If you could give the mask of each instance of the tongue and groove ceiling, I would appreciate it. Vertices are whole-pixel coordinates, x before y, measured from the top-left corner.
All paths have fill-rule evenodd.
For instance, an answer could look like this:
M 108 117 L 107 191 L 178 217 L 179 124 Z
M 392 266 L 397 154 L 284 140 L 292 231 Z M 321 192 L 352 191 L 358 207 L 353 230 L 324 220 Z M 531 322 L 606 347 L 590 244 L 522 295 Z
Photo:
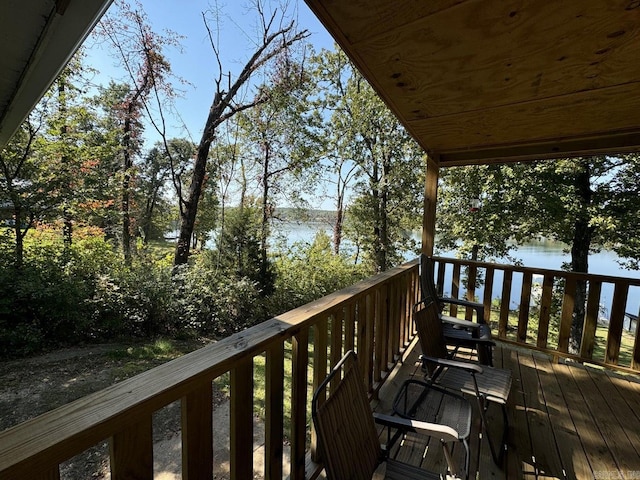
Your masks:
M 605 153 L 621 153 L 640 150 L 640 0 L 520 0 L 304 0 L 362 73 L 422 147 L 442 166 L 525 160 Z

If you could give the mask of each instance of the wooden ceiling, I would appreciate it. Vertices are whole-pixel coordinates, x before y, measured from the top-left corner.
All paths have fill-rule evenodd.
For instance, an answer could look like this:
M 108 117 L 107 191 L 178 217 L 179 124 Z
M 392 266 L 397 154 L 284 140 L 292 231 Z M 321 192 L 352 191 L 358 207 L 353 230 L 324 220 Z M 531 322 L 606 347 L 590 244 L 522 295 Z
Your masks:
M 525 160 L 605 153 L 613 154 L 640 150 L 640 0 L 305 0 L 347 54 L 419 143 L 441 166 Z

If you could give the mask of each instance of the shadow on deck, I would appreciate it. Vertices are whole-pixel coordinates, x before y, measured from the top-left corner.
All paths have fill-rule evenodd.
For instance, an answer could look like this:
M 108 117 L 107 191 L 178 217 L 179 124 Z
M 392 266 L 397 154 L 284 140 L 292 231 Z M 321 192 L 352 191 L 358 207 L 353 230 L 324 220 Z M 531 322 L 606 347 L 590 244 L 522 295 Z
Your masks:
M 554 363 L 549 356 L 527 349 L 519 349 L 499 344 L 494 353 L 495 365 L 513 371 L 513 383 L 509 403 L 509 426 L 508 449 L 502 465 L 497 466 L 493 463 L 488 446 L 480 434 L 479 416 L 476 411 L 471 439 L 471 478 L 524 479 L 587 479 L 640 478 L 640 378 L 633 376 L 625 376 L 606 370 L 570 363 Z M 409 435 L 391 452 L 395 457 L 429 470 L 445 473 L 446 465 L 442 451 L 437 441 L 428 442 L 427 438 Z M 414 345 L 407 351 L 405 362 L 394 371 L 380 393 L 380 399 L 373 404 L 376 411 L 390 413 L 393 396 L 403 381 L 414 376 L 423 377 L 418 360 L 420 346 Z M 500 410 L 494 405 L 489 408 L 490 421 L 496 430 L 494 438 L 499 438 L 502 421 Z M 457 446 L 454 450 L 454 457 L 459 465 L 463 464 L 461 447 Z

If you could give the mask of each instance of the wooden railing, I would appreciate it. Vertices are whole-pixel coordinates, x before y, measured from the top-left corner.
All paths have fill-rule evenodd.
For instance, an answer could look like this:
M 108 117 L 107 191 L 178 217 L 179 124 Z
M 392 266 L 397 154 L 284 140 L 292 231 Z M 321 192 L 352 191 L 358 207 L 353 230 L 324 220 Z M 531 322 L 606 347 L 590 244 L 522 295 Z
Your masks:
M 640 327 L 625 329 L 625 317 L 630 313 L 634 316 L 638 316 L 637 305 L 634 311 L 629 311 L 628 300 L 634 295 L 636 299 L 640 293 L 640 279 L 635 279 L 541 269 L 434 257 L 436 264 L 436 282 L 441 292 L 457 298 L 463 290 L 466 299 L 479 301 L 485 305 L 485 320 L 491 323 L 498 339 L 541 350 L 557 356 L 571 357 L 578 361 L 594 363 L 603 366 L 635 371 L 640 370 Z M 571 326 L 578 282 L 586 282 L 587 290 L 584 321 L 578 351 L 570 352 Z M 606 289 L 612 292 L 611 307 L 607 314 L 603 314 L 603 293 Z M 515 283 L 521 284 L 520 292 L 512 292 Z M 454 306 L 452 315 L 459 314 Z M 469 288 L 463 288 L 463 280 Z
M 211 479 L 214 465 L 212 442 L 212 381 L 230 372 L 230 472 L 233 479 L 253 478 L 254 358 L 266 355 L 265 380 L 265 479 L 281 479 L 286 460 L 283 454 L 285 420 L 284 405 L 290 395 L 290 430 L 286 433 L 291 445 L 290 479 L 305 479 L 305 469 L 314 464 L 306 460 L 315 453 L 315 437 L 309 430 L 309 391 L 321 383 L 330 367 L 349 349 L 357 350 L 368 392 L 374 396 L 414 334 L 411 310 L 419 295 L 418 262 L 414 261 L 376 276 L 270 320 L 101 391 L 83 398 L 0 433 L 0 479 L 60 479 L 59 464 L 104 440 L 109 440 L 112 479 L 153 479 L 152 414 L 177 399 L 181 401 L 182 429 L 182 470 L 184 479 Z M 285 351 L 291 351 L 291 390 L 285 393 Z

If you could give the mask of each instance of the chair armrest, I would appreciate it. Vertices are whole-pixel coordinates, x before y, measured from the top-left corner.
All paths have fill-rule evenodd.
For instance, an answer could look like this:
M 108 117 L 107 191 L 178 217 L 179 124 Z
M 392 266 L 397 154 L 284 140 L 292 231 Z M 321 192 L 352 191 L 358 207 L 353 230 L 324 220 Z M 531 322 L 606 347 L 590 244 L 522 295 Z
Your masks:
M 473 374 L 482 374 L 483 370 L 481 366 L 474 363 L 464 362 L 456 360 L 438 358 L 421 355 L 420 358 L 421 360 L 436 364 L 444 367 L 448 367 L 461 369 Z
M 430 423 L 382 414 L 374 413 L 374 418 L 376 423 L 389 428 L 399 429 L 403 431 L 409 431 L 424 435 L 436 437 L 445 441 L 456 441 L 460 440 L 458 433 L 455 429 L 445 425 Z
M 441 319 L 443 322 L 453 326 L 454 327 L 464 329 L 479 329 L 481 324 L 476 322 L 449 316 L 445 315 L 441 315 Z
M 459 299 L 451 297 L 438 297 L 438 301 L 442 303 L 454 304 L 455 305 L 467 307 L 474 309 L 476 313 L 478 323 L 485 323 L 484 316 L 484 305 L 480 303 L 476 302 L 469 301 L 464 299 Z

